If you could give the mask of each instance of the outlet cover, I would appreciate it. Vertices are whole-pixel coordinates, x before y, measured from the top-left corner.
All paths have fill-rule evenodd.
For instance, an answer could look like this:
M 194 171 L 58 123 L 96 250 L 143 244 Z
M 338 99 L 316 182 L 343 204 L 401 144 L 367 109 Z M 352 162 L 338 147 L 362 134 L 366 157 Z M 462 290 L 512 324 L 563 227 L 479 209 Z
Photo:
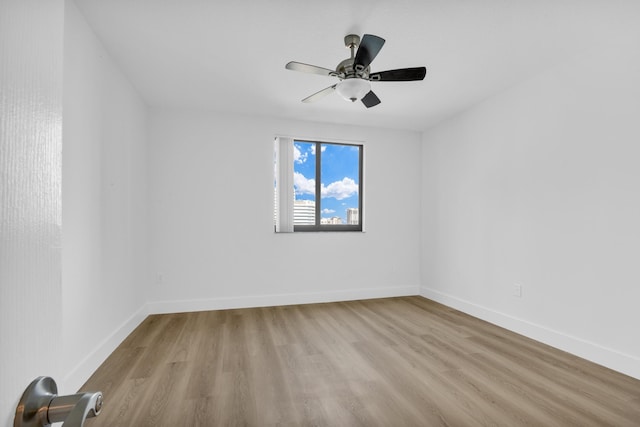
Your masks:
M 522 296 L 522 285 L 518 283 L 515 283 L 513 286 L 512 291 L 512 295 L 516 297 L 521 298 Z

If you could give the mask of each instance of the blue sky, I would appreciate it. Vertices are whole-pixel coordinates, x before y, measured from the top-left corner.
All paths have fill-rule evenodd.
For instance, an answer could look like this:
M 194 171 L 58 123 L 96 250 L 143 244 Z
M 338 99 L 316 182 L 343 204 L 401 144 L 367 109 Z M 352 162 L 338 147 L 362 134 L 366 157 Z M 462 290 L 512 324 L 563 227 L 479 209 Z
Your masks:
M 346 208 L 358 208 L 358 182 L 359 146 L 328 144 L 322 144 L 321 197 L 321 214 L 323 218 L 341 217 L 346 224 Z M 294 186 L 296 199 L 315 200 L 315 164 L 316 160 L 315 143 L 295 141 L 294 146 Z

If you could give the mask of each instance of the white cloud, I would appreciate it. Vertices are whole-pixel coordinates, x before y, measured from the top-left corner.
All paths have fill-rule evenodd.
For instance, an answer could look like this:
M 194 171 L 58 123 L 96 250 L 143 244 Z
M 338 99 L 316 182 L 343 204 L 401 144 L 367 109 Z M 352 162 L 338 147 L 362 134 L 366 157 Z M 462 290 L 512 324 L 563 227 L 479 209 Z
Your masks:
M 331 214 L 336 212 L 335 210 L 326 208 L 324 209 L 322 209 L 321 213 L 326 214 Z
M 294 172 L 294 183 L 295 193 L 300 195 L 303 194 L 315 194 L 315 179 L 307 179 L 305 176 L 298 172 Z
M 350 197 L 358 193 L 358 186 L 353 179 L 346 177 L 340 181 L 336 181 L 325 187 L 324 183 L 321 187 L 321 197 L 326 198 L 334 198 L 338 200 L 342 200 Z M 315 179 L 311 178 L 307 178 L 299 172 L 294 172 L 294 184 L 295 194 L 301 195 L 306 194 L 315 195 Z M 334 211 L 324 213 L 333 213 Z
M 297 144 L 294 144 L 294 161 L 297 163 L 303 163 L 307 160 L 308 154 L 308 152 L 306 152 L 302 153 Z
M 321 196 L 325 198 L 334 198 L 340 200 L 350 197 L 353 195 L 358 193 L 358 186 L 353 179 L 346 177 L 340 181 L 336 181 L 332 183 L 327 186 L 322 185 L 321 192 Z

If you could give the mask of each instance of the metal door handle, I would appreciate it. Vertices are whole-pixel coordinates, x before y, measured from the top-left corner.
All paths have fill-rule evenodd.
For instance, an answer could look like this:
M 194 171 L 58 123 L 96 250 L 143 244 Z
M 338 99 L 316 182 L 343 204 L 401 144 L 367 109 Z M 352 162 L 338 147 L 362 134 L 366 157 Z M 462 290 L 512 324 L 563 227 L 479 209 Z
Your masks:
M 103 397 L 101 392 L 80 393 L 72 395 L 62 396 L 57 396 L 57 385 L 51 377 L 38 377 L 26 389 L 17 407 L 14 422 L 14 427 L 45 427 L 58 422 L 63 422 L 63 427 L 82 427 L 86 419 L 99 415 L 103 404 Z

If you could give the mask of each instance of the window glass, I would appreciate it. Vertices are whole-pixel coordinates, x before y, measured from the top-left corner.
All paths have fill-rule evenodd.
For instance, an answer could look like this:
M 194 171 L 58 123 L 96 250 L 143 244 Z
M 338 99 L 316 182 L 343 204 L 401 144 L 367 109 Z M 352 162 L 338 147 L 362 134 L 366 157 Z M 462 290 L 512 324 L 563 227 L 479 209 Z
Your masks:
M 278 233 L 288 233 L 302 231 L 363 231 L 363 145 L 299 140 L 288 137 L 275 137 L 274 143 L 274 230 Z
M 360 146 L 351 145 L 319 143 L 321 154 L 321 207 L 320 211 L 321 217 L 321 224 L 338 224 L 359 225 L 359 180 Z
M 316 207 L 316 143 L 295 141 L 293 149 L 294 151 L 294 175 L 293 179 L 294 185 L 294 225 L 315 225 Z

